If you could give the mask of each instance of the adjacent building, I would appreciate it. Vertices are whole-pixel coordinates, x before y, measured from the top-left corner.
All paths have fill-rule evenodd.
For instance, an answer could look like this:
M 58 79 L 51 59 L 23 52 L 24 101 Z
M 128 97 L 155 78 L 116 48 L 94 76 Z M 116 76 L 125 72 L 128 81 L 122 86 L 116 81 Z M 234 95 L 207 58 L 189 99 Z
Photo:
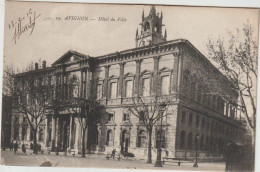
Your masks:
M 122 147 L 133 153 L 139 158 L 146 158 L 148 141 L 146 128 L 126 108 L 131 105 L 133 96 L 137 94 L 147 98 L 158 95 L 172 99 L 169 104 L 171 111 L 163 120 L 161 132 L 159 123 L 155 124 L 153 133 L 152 146 L 153 158 L 156 151 L 160 133 L 163 134 L 161 138 L 163 151 L 163 156 L 176 157 L 194 157 L 197 144 L 200 157 L 221 156 L 224 144 L 231 142 L 242 142 L 245 129 L 241 122 L 240 112 L 237 106 L 238 93 L 232 89 L 232 83 L 226 79 L 216 67 L 187 40 L 182 39 L 167 41 L 167 32 L 162 33 L 163 27 L 163 13 L 159 14 L 153 5 L 148 16 L 142 15 L 140 32 L 136 30 L 136 48 L 96 57 L 86 55 L 73 51 L 68 51 L 47 68 L 45 60 L 40 68 L 37 63 L 34 70 L 28 72 L 20 73 L 15 76 L 17 85 L 22 87 L 29 100 L 32 96 L 26 90 L 26 77 L 31 76 L 35 77 L 34 81 L 40 84 L 45 84 L 48 88 L 49 96 L 55 96 L 60 99 L 68 100 L 74 98 L 87 98 L 94 95 L 100 102 L 106 106 L 107 112 L 102 118 L 100 124 L 89 128 L 86 137 L 87 149 L 93 152 L 102 152 Z M 54 148 L 58 146 L 64 151 L 72 149 L 81 154 L 81 146 L 82 138 L 80 125 L 76 116 L 63 109 L 57 109 L 53 115 L 45 114 L 49 116 L 41 124 L 37 133 L 37 139 L 43 148 Z M 21 141 L 28 144 L 32 141 L 33 136 L 24 114 L 15 113 L 14 108 L 12 124 L 12 139 Z

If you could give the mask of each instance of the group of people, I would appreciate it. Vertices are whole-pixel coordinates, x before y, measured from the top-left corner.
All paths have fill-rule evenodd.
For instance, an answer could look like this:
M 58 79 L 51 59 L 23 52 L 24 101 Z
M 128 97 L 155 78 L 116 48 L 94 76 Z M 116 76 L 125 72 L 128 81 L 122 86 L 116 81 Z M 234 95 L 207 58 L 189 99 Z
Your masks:
M 13 142 L 13 140 L 10 145 L 10 149 L 11 151 L 14 150 L 14 154 L 16 154 L 18 149 L 18 145 L 17 140 L 14 144 Z
M 18 146 L 17 140 L 14 144 L 13 140 L 10 145 L 10 150 L 15 152 L 13 153 L 16 154 L 17 154 Z M 32 143 L 30 143 L 30 149 L 33 150 L 34 150 L 35 147 L 36 151 L 37 152 L 41 152 L 41 144 L 37 144 L 35 145 Z M 24 143 L 22 145 L 22 151 L 25 155 L 26 151 L 26 147 Z

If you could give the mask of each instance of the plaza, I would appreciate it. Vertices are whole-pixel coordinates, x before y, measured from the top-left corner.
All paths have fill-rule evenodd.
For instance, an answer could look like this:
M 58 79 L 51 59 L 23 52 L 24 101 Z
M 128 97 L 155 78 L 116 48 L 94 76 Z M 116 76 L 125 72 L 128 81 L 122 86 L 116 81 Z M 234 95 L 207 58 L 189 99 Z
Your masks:
M 110 159 L 112 160 L 106 160 L 105 155 L 91 154 L 87 154 L 85 159 L 78 156 L 72 157 L 60 155 L 49 155 L 45 154 L 31 155 L 25 155 L 21 153 L 22 151 L 18 149 L 19 154 L 15 156 L 12 151 L 6 150 L 8 151 L 1 151 L 1 164 L 7 165 L 18 166 L 28 166 L 39 167 L 43 163 L 48 161 L 52 163 L 52 167 L 71 167 L 73 168 L 77 167 L 86 168 L 106 168 L 135 169 L 139 169 L 166 170 L 181 170 L 188 171 L 186 170 L 201 171 L 225 171 L 225 162 L 198 163 L 198 168 L 192 167 L 194 162 L 188 163 L 184 163 L 179 166 L 175 163 L 166 163 L 162 168 L 154 167 L 154 162 L 151 164 L 147 164 L 145 160 L 138 160 L 134 159 L 130 160 L 121 160 L 121 161 Z

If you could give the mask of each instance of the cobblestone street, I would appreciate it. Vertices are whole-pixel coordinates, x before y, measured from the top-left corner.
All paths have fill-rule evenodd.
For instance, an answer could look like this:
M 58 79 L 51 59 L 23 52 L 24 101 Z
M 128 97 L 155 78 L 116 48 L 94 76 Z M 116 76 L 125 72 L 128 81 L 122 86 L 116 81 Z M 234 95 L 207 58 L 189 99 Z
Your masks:
M 24 166 L 39 166 L 43 163 L 48 161 L 52 163 L 52 167 L 72 167 L 105 168 L 110 168 L 133 169 L 142 169 L 165 170 L 183 170 L 188 171 L 186 170 L 201 171 L 224 171 L 225 167 L 225 163 L 199 163 L 199 168 L 193 168 L 193 163 L 184 163 L 179 166 L 175 163 L 170 163 L 164 164 L 162 168 L 154 167 L 154 164 L 147 164 L 145 160 L 135 160 L 137 159 L 129 160 L 120 160 L 122 161 L 114 160 L 106 160 L 105 156 L 103 155 L 87 154 L 85 159 L 78 156 L 74 157 L 70 157 L 61 155 L 57 156 L 58 155 L 48 155 L 44 154 L 34 155 L 26 155 L 19 153 L 18 155 L 14 155 L 12 151 L 1 151 L 1 164 L 9 165 Z

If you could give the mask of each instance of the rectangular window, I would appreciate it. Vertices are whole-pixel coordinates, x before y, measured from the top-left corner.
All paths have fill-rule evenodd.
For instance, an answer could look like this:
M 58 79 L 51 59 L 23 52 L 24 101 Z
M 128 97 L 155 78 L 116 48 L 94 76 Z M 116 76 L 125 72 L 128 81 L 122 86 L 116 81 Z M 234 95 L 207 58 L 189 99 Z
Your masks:
M 116 99 L 117 93 L 117 84 L 118 83 L 114 82 L 110 84 L 110 98 L 112 99 Z
M 145 78 L 144 80 L 143 78 L 143 86 L 142 93 L 143 91 L 143 96 L 149 96 L 150 94 L 150 79 L 149 78 Z
M 103 90 L 103 85 L 102 84 L 98 84 L 97 89 L 97 99 L 101 99 L 102 98 Z
M 108 114 L 108 121 L 113 121 L 113 114 Z
M 127 113 L 123 114 L 123 121 L 129 121 L 129 114 L 125 114 Z
M 126 81 L 125 96 L 128 97 L 132 97 L 133 83 L 133 81 L 131 80 L 127 80 L 129 81 Z
M 162 76 L 161 79 L 161 94 L 164 95 L 168 95 L 170 91 L 170 77 L 168 76 Z

